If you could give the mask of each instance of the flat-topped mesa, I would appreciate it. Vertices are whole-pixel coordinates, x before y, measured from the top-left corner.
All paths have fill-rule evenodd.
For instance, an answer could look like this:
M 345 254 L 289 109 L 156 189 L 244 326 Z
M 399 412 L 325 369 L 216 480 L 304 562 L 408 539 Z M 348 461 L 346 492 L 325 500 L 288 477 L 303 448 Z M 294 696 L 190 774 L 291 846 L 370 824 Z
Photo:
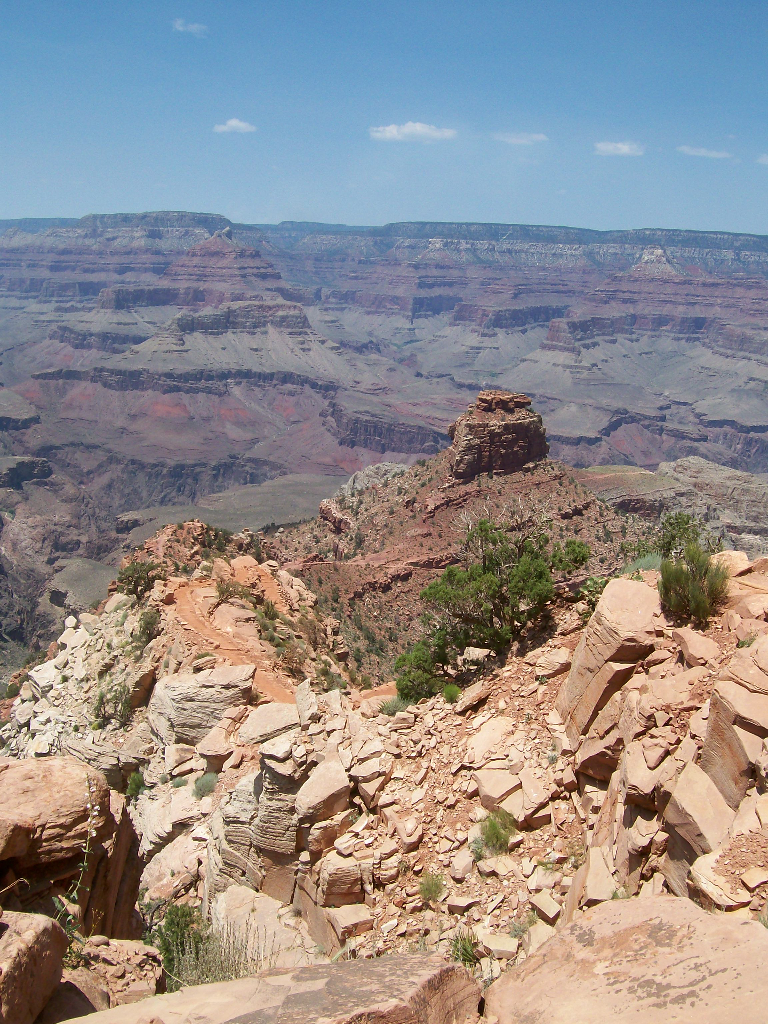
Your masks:
M 472 406 L 451 425 L 448 432 L 452 442 L 449 454 L 452 475 L 459 480 L 470 480 L 482 473 L 513 473 L 530 463 L 546 458 L 549 448 L 541 416 L 530 408 L 531 400 L 528 396 L 501 390 L 486 390 L 481 392 Z

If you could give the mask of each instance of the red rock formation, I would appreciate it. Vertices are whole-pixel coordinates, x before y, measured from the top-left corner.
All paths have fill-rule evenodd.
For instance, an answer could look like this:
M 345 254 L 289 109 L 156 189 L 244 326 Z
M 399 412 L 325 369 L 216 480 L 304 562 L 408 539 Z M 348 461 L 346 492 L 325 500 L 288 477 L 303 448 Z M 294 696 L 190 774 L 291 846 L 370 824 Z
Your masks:
M 488 390 L 480 393 L 474 405 L 449 428 L 452 445 L 449 455 L 451 471 L 454 477 L 464 480 L 472 479 L 481 473 L 510 473 L 518 471 L 527 464 L 546 458 L 549 448 L 540 415 L 530 410 L 531 400 L 527 396 L 504 391 Z

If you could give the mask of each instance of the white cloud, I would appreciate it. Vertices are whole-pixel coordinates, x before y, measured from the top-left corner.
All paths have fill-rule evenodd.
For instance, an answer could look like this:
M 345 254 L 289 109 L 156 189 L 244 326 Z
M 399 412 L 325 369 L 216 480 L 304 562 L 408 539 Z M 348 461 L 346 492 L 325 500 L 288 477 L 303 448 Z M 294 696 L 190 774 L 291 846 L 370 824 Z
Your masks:
M 498 141 L 513 145 L 522 145 L 526 146 L 548 141 L 548 137 L 544 134 L 540 133 L 502 133 L 494 133 L 493 138 Z
M 642 156 L 645 151 L 645 147 L 637 143 L 628 141 L 626 142 L 595 142 L 595 154 L 605 156 Z
M 199 38 L 206 36 L 209 28 L 205 25 L 200 23 L 188 23 L 182 18 L 177 18 L 172 23 L 173 31 L 191 34 Z
M 213 131 L 256 131 L 256 125 L 251 125 L 246 121 L 241 121 L 240 118 L 231 118 L 222 125 L 213 125 Z
M 456 129 L 444 128 L 439 128 L 433 125 L 410 121 L 400 125 L 393 124 L 386 126 L 373 127 L 369 128 L 369 134 L 372 139 L 383 141 L 424 141 L 428 142 L 455 138 L 457 134 Z
M 768 164 L 768 154 L 762 154 L 757 158 L 757 162 L 764 165 Z
M 725 151 L 716 151 L 698 147 L 693 147 L 685 145 L 677 146 L 677 151 L 686 155 L 714 159 L 731 159 L 733 155 Z

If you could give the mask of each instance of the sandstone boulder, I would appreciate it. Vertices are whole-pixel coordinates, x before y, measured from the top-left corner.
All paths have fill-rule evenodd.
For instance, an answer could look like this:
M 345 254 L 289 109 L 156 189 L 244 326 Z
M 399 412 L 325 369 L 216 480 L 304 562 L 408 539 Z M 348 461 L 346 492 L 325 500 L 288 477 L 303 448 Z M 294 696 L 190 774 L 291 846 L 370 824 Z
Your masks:
M 581 735 L 586 733 L 600 710 L 631 676 L 637 663 L 651 652 L 656 630 L 656 618 L 660 613 L 658 593 L 644 583 L 618 577 L 609 581 L 575 651 L 569 675 L 560 688 L 556 702 L 556 709 L 563 719 L 569 740 L 576 745 Z
M 705 1021 L 709 1024 L 732 1024 L 733 1020 L 760 1021 L 763 1002 L 768 996 L 768 980 L 763 967 L 768 951 L 768 931 L 756 922 L 730 919 L 727 915 L 709 915 L 689 900 L 659 896 L 635 900 L 614 900 L 591 909 L 556 934 L 537 953 L 493 984 L 486 994 L 486 1015 L 494 1015 L 501 1024 L 520 1024 L 524 1021 L 545 1021 L 549 1024 L 580 1024 L 587 1021 L 610 1021 L 619 1024 L 668 1024 L 672 1021 Z
M 52 887 L 56 885 L 65 888 L 79 875 L 89 830 L 91 834 L 91 852 L 80 889 L 81 923 L 108 934 L 129 934 L 132 926 L 132 909 L 138 887 L 140 866 L 134 866 L 136 839 L 123 797 L 109 790 L 105 778 L 81 761 L 62 756 L 14 761 L 0 760 L 0 862 L 17 877 L 25 877 L 29 885 L 12 893 L 20 899 L 23 909 L 50 912 Z
M 299 715 L 296 705 L 279 703 L 266 703 L 251 710 L 240 727 L 238 736 L 240 744 L 253 745 L 258 745 L 299 726 Z
M 720 648 L 716 642 L 690 627 L 683 627 L 673 631 L 672 638 L 680 647 L 686 663 L 690 667 L 701 666 L 712 660 L 717 659 L 720 653 Z
M 174 743 L 198 744 L 230 708 L 248 703 L 252 692 L 252 681 L 255 665 L 223 665 L 197 672 L 183 672 L 162 677 L 156 685 L 148 706 L 148 720 L 153 732 L 167 744 Z
M 255 962 L 261 962 L 264 968 L 282 970 L 309 965 L 318 961 L 313 952 L 313 945 L 306 930 L 300 928 L 292 913 L 280 901 L 241 885 L 233 885 L 217 896 L 211 906 L 211 924 L 215 932 L 223 934 L 228 931 L 237 937 Z
M 48 917 L 36 914 L 12 913 L 5 911 L 0 922 L 0 1020 L 9 1024 L 32 1024 L 47 1003 L 60 981 L 63 957 L 67 947 L 67 937 L 60 925 Z
M 717 682 L 711 697 L 705 741 L 701 753 L 700 766 L 712 780 L 730 807 L 736 810 L 746 793 L 754 774 L 754 767 L 762 752 L 763 739 L 768 736 L 768 694 L 753 692 L 732 680 L 722 679 Z
M 465 763 L 472 766 L 481 766 L 488 758 L 489 754 L 498 748 L 506 736 L 513 732 L 516 726 L 515 720 L 506 716 L 495 716 L 484 723 L 476 733 L 468 739 Z
M 687 896 L 687 878 L 689 869 L 699 856 L 713 852 L 723 841 L 736 815 L 709 776 L 698 766 L 689 761 L 674 784 L 674 788 L 664 811 L 664 822 L 669 834 L 667 852 L 662 865 L 662 871 L 671 890 L 678 896 Z
M 461 1024 L 476 1013 L 480 995 L 479 986 L 463 966 L 445 962 L 442 957 L 414 954 L 347 961 L 298 969 L 283 973 L 275 971 L 265 976 L 190 988 L 171 994 L 152 998 L 131 1006 L 121 1006 L 83 1018 L 89 1024 L 135 1024 L 161 1021 L 165 1024 L 194 1019 L 195 1024 L 223 1024 L 236 1019 L 246 1024 L 270 1020 L 286 1024 L 354 1024 L 361 1021 L 374 1021 L 384 1024 Z
M 537 677 L 552 678 L 565 672 L 570 668 L 572 659 L 572 652 L 567 648 L 563 647 L 559 647 L 543 652 L 539 657 L 535 663 L 534 669 Z
M 296 795 L 295 806 L 296 813 L 302 821 L 316 821 L 329 818 L 347 809 L 349 801 L 350 785 L 349 779 L 340 761 L 329 758 L 318 766 L 307 781 L 303 784 Z

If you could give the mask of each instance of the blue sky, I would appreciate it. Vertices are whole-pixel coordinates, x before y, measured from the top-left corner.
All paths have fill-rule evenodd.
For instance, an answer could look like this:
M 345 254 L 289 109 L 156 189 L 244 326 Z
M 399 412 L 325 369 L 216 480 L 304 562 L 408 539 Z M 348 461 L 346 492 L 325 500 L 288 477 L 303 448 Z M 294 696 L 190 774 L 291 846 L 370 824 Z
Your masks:
M 250 0 L 98 0 L 0 0 L 0 217 L 77 216 L 90 212 L 184 209 L 218 212 L 238 221 L 261 222 L 295 219 L 374 224 L 395 220 L 467 220 L 563 224 L 600 228 L 661 226 L 768 233 L 768 3 L 758 2 L 539 0 L 532 2 L 420 0 Z

